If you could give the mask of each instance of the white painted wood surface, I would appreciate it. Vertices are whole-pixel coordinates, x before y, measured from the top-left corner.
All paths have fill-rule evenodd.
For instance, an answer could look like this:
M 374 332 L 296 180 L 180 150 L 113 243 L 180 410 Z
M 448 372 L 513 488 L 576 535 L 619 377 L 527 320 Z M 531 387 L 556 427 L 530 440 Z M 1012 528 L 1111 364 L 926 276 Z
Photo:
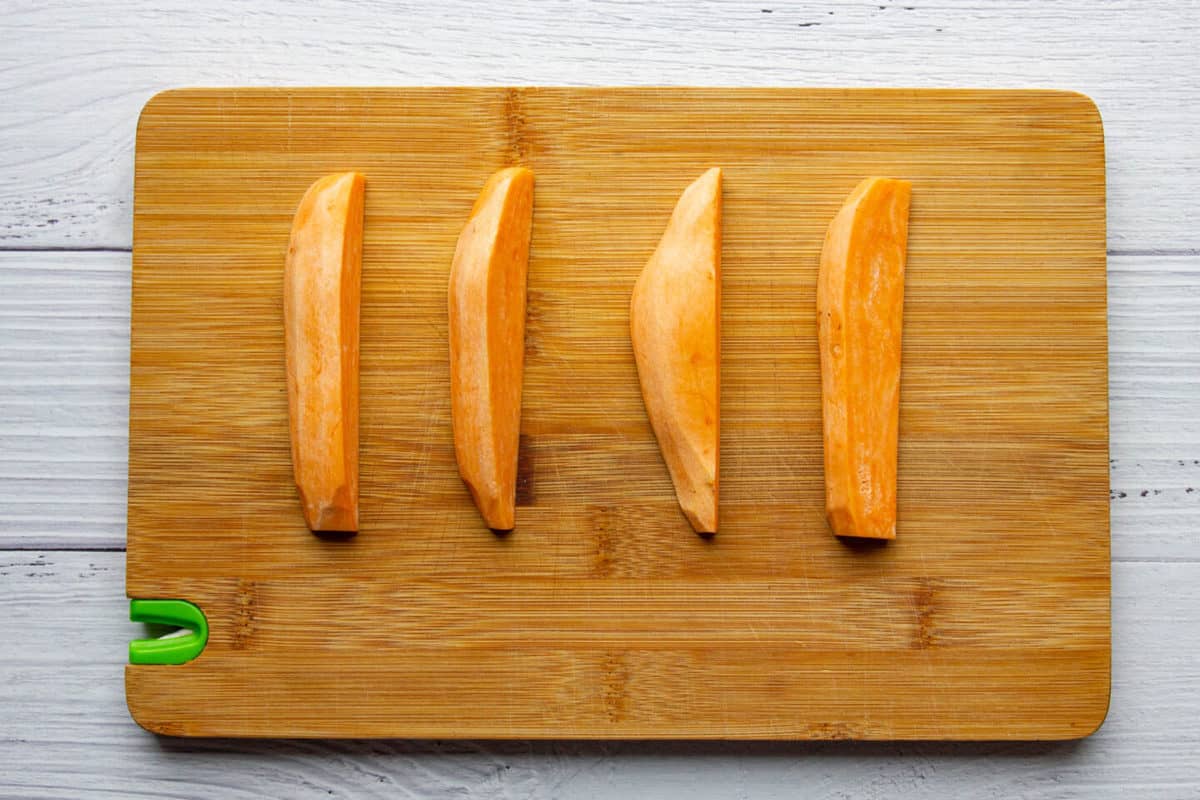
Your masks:
M 1200 797 L 1200 331 L 1200 3 L 1193 1 L 1066 2 L 879 0 L 862 3 L 511 3 L 259 2 L 221 9 L 202 3 L 79 3 L 75 7 L 9 0 L 0 7 L 0 479 L 0 797 L 631 797 Z M 1112 709 L 1107 724 L 1089 741 L 1057 745 L 830 745 L 545 744 L 160 741 L 136 728 L 124 709 L 121 673 L 126 641 L 140 630 L 124 620 L 123 567 L 132 148 L 137 112 L 154 91 L 179 85 L 450 84 L 465 83 L 1002 86 L 1047 86 L 1080 90 L 1095 98 L 1105 119 L 1108 152 L 1114 660 Z
M 214 9 L 213 4 L 176 0 L 149 5 L 135 0 L 81 4 L 74 10 L 39 2 L 7 0 L 0 31 L 0 91 L 6 106 L 0 132 L 0 246 L 129 247 L 132 175 L 129 171 L 137 112 L 153 92 L 178 85 L 627 84 L 1071 87 L 1095 98 L 1109 134 L 1110 242 L 1115 249 L 1200 248 L 1200 200 L 1193 188 L 1200 180 L 1200 151 L 1193 138 L 1200 125 L 1200 75 L 1194 43 L 1200 39 L 1200 7 L 1195 0 L 1075 0 L 1053 3 L 934 0 L 870 0 L 866 2 L 656 2 L 635 6 L 613 0 L 585 4 L 564 0 L 542 3 L 292 2 L 269 0 Z

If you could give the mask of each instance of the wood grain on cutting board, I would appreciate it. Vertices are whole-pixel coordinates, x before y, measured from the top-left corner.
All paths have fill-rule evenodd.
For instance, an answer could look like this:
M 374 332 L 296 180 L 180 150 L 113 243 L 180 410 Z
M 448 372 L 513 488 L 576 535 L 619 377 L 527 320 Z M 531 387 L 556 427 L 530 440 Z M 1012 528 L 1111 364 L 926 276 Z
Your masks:
M 184 597 L 205 609 L 212 633 L 204 654 L 186 666 L 127 666 L 130 711 L 147 728 L 176 735 L 485 737 L 876 738 L 1062 738 L 1086 735 L 1104 719 L 1109 688 L 1109 583 L 1103 135 L 1094 105 L 1079 95 L 1053 92 L 492 88 L 488 89 L 188 90 L 157 96 L 139 121 L 135 199 L 127 592 L 133 597 Z M 898 540 L 885 546 L 850 546 L 831 537 L 824 522 L 814 281 L 824 229 L 855 183 L 874 173 L 913 181 L 903 356 Z M 322 174 L 354 168 L 367 176 L 362 312 L 361 533 L 352 541 L 320 540 L 305 529 L 291 477 L 283 351 L 281 277 L 292 212 L 306 186 Z M 494 170 L 518 162 L 536 170 L 517 530 L 504 539 L 485 531 L 456 471 L 449 417 L 445 287 L 456 238 L 484 180 Z M 629 292 L 685 185 L 710 165 L 724 167 L 721 532 L 710 542 L 694 535 L 680 512 L 643 408 L 627 332 Z

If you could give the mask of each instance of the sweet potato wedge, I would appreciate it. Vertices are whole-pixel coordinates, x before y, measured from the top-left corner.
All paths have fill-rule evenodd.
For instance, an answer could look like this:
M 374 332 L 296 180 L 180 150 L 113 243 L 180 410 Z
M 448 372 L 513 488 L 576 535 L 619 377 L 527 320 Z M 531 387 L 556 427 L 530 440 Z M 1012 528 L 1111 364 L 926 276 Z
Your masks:
M 326 176 L 313 183 L 300 202 L 294 218 L 285 266 L 284 308 L 287 378 L 293 470 L 307 525 L 311 530 L 353 532 L 358 530 L 359 319 L 364 190 L 365 182 L 361 174 L 350 172 Z
M 660 242 L 636 282 L 631 299 L 631 337 L 645 406 L 682 510 L 697 533 L 716 534 L 718 522 L 720 411 L 720 332 L 722 171 L 713 167 L 690 185 L 680 197 Z
M 529 169 L 517 167 L 500 170 L 487 181 L 458 240 L 449 279 L 449 321 L 451 408 L 455 450 L 459 471 L 485 521 L 492 530 L 511 530 L 515 523 L 515 503 L 523 373 L 527 267 L 532 221 L 534 175 Z
M 907 181 L 870 177 L 860 183 L 831 222 L 822 249 L 817 292 L 818 332 L 821 369 L 826 513 L 830 527 L 836 536 L 893 539 L 896 534 L 897 463 L 903 297 L 911 187 Z

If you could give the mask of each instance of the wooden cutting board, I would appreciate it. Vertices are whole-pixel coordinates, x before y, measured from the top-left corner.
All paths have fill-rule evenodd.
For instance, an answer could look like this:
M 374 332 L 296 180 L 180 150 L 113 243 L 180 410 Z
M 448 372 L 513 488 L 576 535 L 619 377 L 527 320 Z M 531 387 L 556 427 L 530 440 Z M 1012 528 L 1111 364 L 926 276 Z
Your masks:
M 134 598 L 187 598 L 206 612 L 212 634 L 201 656 L 182 666 L 127 666 L 127 697 L 134 719 L 155 732 L 202 736 L 865 739 L 1050 739 L 1086 736 L 1104 720 L 1110 689 L 1110 628 L 1104 154 L 1101 120 L 1088 98 L 1058 91 L 997 91 L 478 88 L 474 89 L 186 90 L 154 97 L 138 123 L 134 234 L 127 593 Z M 913 181 L 902 386 L 898 539 L 880 547 L 836 540 L 825 527 L 814 290 L 825 226 L 857 182 L 870 174 Z M 350 542 L 319 539 L 305 530 L 290 470 L 280 288 L 292 213 L 305 188 L 320 175 L 351 168 L 367 175 L 361 346 L 361 533 Z M 456 472 L 449 419 L 446 286 L 454 243 L 481 186 L 492 170 L 520 162 L 537 172 L 516 531 L 502 539 L 485 530 Z M 713 164 L 725 167 L 723 276 L 721 533 L 711 542 L 694 535 L 680 512 L 643 408 L 628 336 L 628 295 L 684 186 Z

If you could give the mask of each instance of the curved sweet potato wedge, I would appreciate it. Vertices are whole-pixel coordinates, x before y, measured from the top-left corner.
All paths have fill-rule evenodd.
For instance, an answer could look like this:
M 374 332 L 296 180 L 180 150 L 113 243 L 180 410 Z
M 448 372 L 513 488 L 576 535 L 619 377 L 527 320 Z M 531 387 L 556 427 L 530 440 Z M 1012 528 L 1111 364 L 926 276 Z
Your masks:
M 720 411 L 720 324 L 722 173 L 718 167 L 707 171 L 682 193 L 659 244 L 635 284 L 631 301 L 631 336 L 645 407 L 673 482 L 682 511 L 698 533 L 716 533 L 718 521 Z
M 284 311 L 288 396 L 293 469 L 307 525 L 313 531 L 358 531 L 359 320 L 364 188 L 364 176 L 349 172 L 326 176 L 313 183 L 300 202 L 294 218 L 285 266 Z
M 523 373 L 527 267 L 532 220 L 534 174 L 529 169 L 517 167 L 500 170 L 487 181 L 458 240 L 449 280 L 449 319 L 451 406 L 455 449 L 459 471 L 485 521 L 493 530 L 511 530 L 515 523 L 515 503 Z
M 896 534 L 896 493 L 902 317 L 911 186 L 907 181 L 869 177 L 857 186 L 829 226 L 821 256 L 817 293 L 818 329 L 822 383 L 826 511 L 831 530 L 838 536 L 892 539 Z

